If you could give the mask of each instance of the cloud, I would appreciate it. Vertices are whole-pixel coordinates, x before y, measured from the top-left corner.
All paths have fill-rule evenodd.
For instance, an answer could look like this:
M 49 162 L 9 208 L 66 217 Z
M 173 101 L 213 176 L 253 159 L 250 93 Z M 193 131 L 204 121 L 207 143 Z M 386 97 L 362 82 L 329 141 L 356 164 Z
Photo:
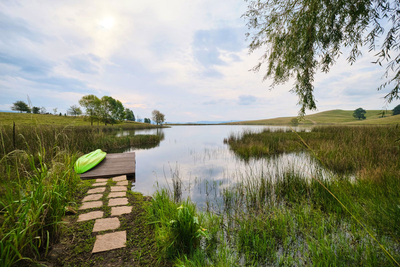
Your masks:
M 53 66 L 52 63 L 43 60 L 38 58 L 33 55 L 21 57 L 11 55 L 0 52 L 0 63 L 17 67 L 20 71 L 26 74 L 39 75 L 44 76 L 42 75 L 47 75 L 51 70 Z
M 224 53 L 237 52 L 243 50 L 246 46 L 244 40 L 244 32 L 242 28 L 227 28 L 223 28 L 208 30 L 197 30 L 194 34 L 192 45 L 194 59 L 202 65 L 206 70 L 202 72 L 202 76 L 221 79 L 225 76 L 214 68 L 216 66 L 226 66 L 229 64 L 223 59 Z M 240 57 L 231 53 L 229 56 L 232 61 L 240 61 Z
M 249 105 L 255 103 L 257 101 L 257 97 L 250 95 L 240 95 L 239 98 L 238 104 L 241 105 Z
M 0 36 L 1 41 L 7 44 L 11 44 L 17 42 L 22 40 L 20 39 L 27 39 L 34 42 L 42 43 L 47 37 L 38 31 L 35 30 L 30 27 L 28 22 L 21 18 L 14 18 L 7 15 L 1 12 L 0 13 Z
M 67 61 L 68 66 L 73 69 L 85 74 L 98 74 L 99 72 L 99 67 L 96 63 L 100 62 L 101 58 L 90 53 L 91 54 L 87 54 L 70 56 Z

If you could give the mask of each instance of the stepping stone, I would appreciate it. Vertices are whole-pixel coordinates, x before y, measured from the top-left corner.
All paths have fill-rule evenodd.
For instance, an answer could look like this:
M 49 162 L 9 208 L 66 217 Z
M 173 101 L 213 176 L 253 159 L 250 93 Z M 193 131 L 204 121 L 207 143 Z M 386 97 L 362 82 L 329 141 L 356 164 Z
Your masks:
M 107 197 L 108 198 L 124 197 L 126 197 L 126 192 L 111 192 L 113 193 L 109 193 Z
M 123 206 L 119 207 L 112 207 L 111 210 L 111 216 L 118 216 L 123 214 L 127 214 L 131 212 L 132 210 L 132 206 Z
M 127 186 L 128 185 L 128 181 L 126 179 L 125 181 L 121 181 L 117 182 L 117 184 L 115 185 L 120 186 Z
M 120 222 L 118 218 L 116 217 L 112 218 L 107 218 L 97 219 L 95 222 L 92 232 L 96 232 L 108 230 L 112 230 L 116 229 L 120 227 Z
M 116 182 L 121 181 L 127 180 L 126 175 L 121 175 L 123 176 L 120 176 L 112 178 L 113 181 L 118 181 Z
M 128 203 L 128 199 L 126 198 L 111 198 L 109 201 L 108 206 L 118 206 L 127 205 Z
M 103 204 L 103 202 L 101 201 L 94 201 L 90 202 L 84 202 L 82 206 L 78 209 L 81 210 L 93 208 L 97 208 L 102 206 Z
M 106 182 L 109 180 L 105 178 L 99 178 L 95 180 L 97 181 L 95 182 Z
M 110 233 L 102 235 L 98 235 L 96 236 L 96 240 L 93 248 L 92 253 L 94 253 L 111 250 L 119 248 L 125 247 L 126 239 L 126 231 L 120 231 L 118 232 Z
M 105 191 L 106 187 L 99 187 L 97 188 L 96 188 L 88 190 L 87 194 L 101 193 Z
M 102 218 L 104 214 L 104 212 L 102 211 L 93 211 L 91 212 L 79 215 L 77 222 L 90 220 L 95 219 Z
M 91 201 L 100 200 L 98 199 L 102 198 L 103 194 L 90 194 L 92 195 L 85 196 L 82 201 L 83 202 Z
M 92 185 L 93 187 L 100 186 L 106 186 L 107 182 L 100 182 L 98 183 L 93 183 Z
M 111 191 L 112 192 L 123 191 L 127 191 L 127 187 L 125 186 L 112 186 L 110 187 Z

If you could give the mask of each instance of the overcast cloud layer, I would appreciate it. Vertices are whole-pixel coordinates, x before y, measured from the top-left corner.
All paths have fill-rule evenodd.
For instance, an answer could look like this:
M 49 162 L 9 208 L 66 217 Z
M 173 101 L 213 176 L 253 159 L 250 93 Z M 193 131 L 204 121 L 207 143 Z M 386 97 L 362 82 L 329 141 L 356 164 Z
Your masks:
M 164 113 L 167 121 L 180 122 L 207 120 L 241 120 L 260 119 L 296 115 L 299 109 L 296 96 L 290 93 L 291 83 L 269 90 L 270 81 L 262 82 L 263 73 L 248 72 L 257 62 L 263 51 L 248 55 L 245 21 L 239 17 L 246 11 L 246 2 L 239 0 L 180 0 L 158 1 L 154 0 L 138 1 L 6 1 L 0 2 L 0 110 L 9 110 L 13 102 L 29 98 L 34 106 L 44 107 L 49 111 L 56 107 L 62 114 L 72 105 L 76 104 L 83 95 L 94 94 L 99 97 L 109 95 L 119 100 L 141 118 L 150 117 L 152 109 L 157 109 Z M 334 109 L 352 110 L 361 107 L 368 109 L 383 109 L 386 103 L 382 98 L 389 90 L 377 92 L 376 88 L 382 83 L 383 68 L 372 64 L 374 57 L 366 52 L 352 67 L 347 63 L 345 53 L 328 74 L 318 74 L 315 83 L 315 94 L 319 111 Z M 392 108 L 399 103 L 393 103 L 387 107 Z

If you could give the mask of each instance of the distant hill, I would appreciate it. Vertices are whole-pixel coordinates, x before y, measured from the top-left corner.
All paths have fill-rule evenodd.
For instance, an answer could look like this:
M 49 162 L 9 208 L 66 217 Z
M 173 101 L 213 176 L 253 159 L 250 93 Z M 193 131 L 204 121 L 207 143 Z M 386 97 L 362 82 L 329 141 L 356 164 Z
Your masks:
M 300 121 L 299 125 L 324 125 L 341 124 L 348 125 L 352 124 L 359 125 L 375 125 L 396 124 L 400 123 L 400 115 L 392 116 L 392 111 L 388 111 L 384 118 L 380 118 L 382 110 L 365 110 L 367 111 L 365 120 L 358 120 L 353 117 L 353 110 L 341 110 L 336 110 L 326 111 L 310 115 L 306 115 L 302 121 Z M 245 121 L 241 121 L 227 124 L 250 125 L 290 125 L 291 120 L 297 116 L 291 117 L 280 117 L 272 119 L 259 120 Z

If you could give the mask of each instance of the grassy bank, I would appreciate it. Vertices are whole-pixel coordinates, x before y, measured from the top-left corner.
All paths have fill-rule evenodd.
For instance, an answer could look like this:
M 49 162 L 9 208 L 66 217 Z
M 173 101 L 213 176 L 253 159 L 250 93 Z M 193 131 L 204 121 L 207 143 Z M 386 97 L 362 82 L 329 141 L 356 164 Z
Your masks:
M 29 125 L 37 125 L 78 126 L 91 126 L 90 120 L 84 116 L 61 116 L 57 115 L 45 114 L 36 114 L 4 112 L 0 112 L 0 125 L 12 125 L 14 121 L 16 124 Z M 102 123 L 94 122 L 93 125 L 94 127 L 103 128 L 115 127 L 119 128 L 128 129 L 139 129 L 156 128 L 160 128 L 160 126 L 150 124 L 146 123 L 134 122 L 127 122 L 115 124 L 113 125 L 109 124 L 106 126 Z
M 78 157 L 95 149 L 100 148 L 106 151 L 129 146 L 157 146 L 163 137 L 159 135 L 141 135 L 117 137 L 109 134 L 110 128 L 99 128 L 84 126 L 75 126 L 27 125 L 17 124 L 15 128 L 11 126 L 0 126 L 0 222 L 1 226 L 0 237 L 0 266 L 29 265 L 30 262 L 35 263 L 46 257 L 50 249 L 59 239 L 62 233 L 61 229 L 62 219 L 69 207 L 73 205 L 88 188 L 73 171 L 73 165 Z
M 320 160 L 320 164 L 306 173 L 294 166 L 288 170 L 276 165 L 276 170 L 265 170 L 243 173 L 219 192 L 223 200 L 206 206 L 220 207 L 212 211 L 197 211 L 190 200 L 175 201 L 181 187 L 174 182 L 174 192 L 169 192 L 161 189 L 155 194 L 149 211 L 150 221 L 156 224 L 156 235 L 161 257 L 174 260 L 177 266 L 393 266 L 397 266 L 400 261 L 400 194 L 398 149 L 399 130 L 395 127 L 326 127 L 313 129 L 310 133 L 302 132 L 298 135 L 290 132 L 271 132 L 267 131 L 257 134 L 246 132 L 240 135 L 231 135 L 228 141 L 232 149 L 244 158 L 257 157 L 272 157 L 276 154 L 315 150 L 314 160 Z M 192 247 L 184 253 L 181 247 L 190 241 L 174 241 L 180 239 L 179 235 L 188 229 L 183 222 L 196 222 L 187 235 L 191 237 Z M 178 213 L 184 206 L 189 210 L 184 220 Z M 333 171 L 327 176 L 324 166 Z

